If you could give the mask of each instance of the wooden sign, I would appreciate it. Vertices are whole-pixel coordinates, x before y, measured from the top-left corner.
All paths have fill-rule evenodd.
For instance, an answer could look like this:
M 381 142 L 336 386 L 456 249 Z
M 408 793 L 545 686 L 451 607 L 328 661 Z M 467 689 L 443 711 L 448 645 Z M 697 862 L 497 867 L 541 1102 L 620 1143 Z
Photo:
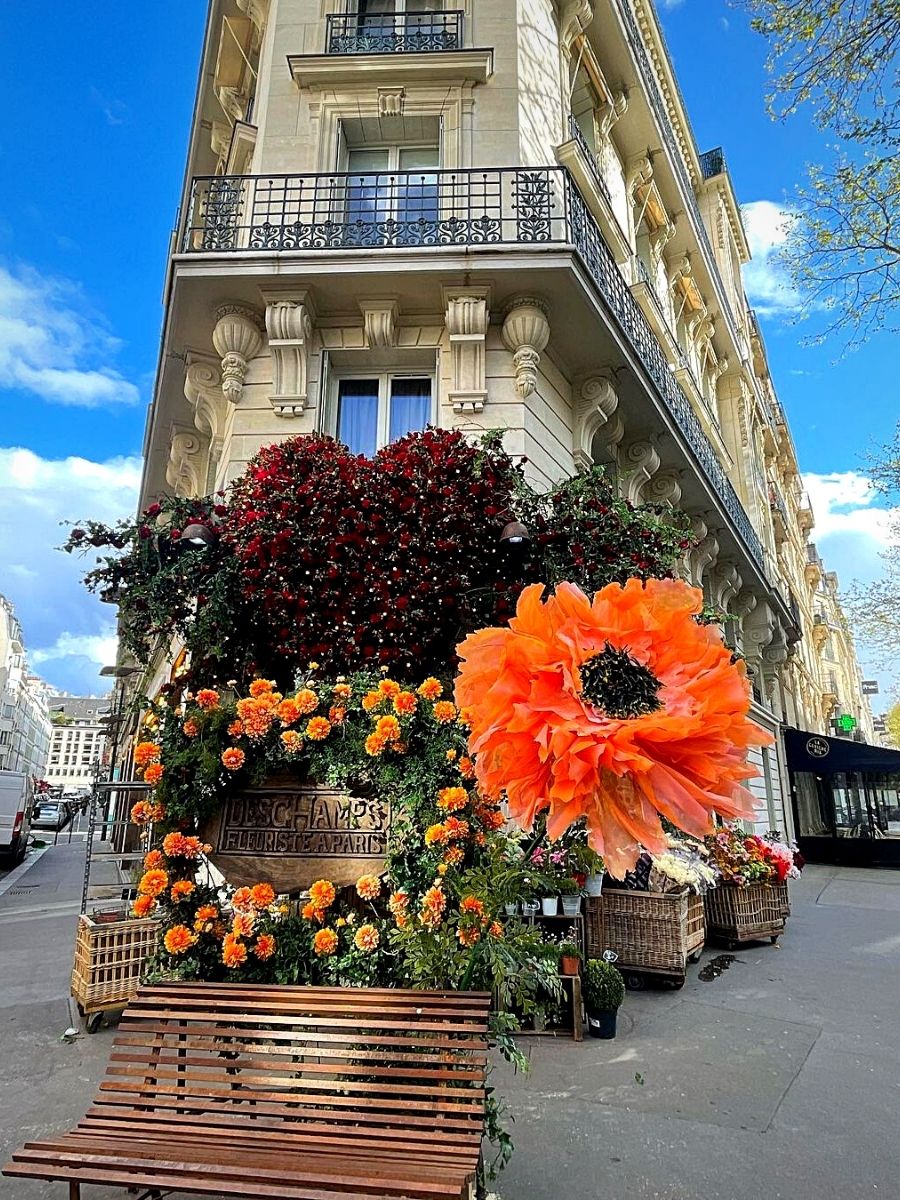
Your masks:
M 390 812 L 384 800 L 350 796 L 326 786 L 290 778 L 229 798 L 218 817 L 203 833 L 213 847 L 211 859 L 231 885 L 242 886 L 268 880 L 278 892 L 299 892 L 319 878 L 328 878 L 338 886 L 353 884 L 364 873 L 380 873 L 384 867 Z

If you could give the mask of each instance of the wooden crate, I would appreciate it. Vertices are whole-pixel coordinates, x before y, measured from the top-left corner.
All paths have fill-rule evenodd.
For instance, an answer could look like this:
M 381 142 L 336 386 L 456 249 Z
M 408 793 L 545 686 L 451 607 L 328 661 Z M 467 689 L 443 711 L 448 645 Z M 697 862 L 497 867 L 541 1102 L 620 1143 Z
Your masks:
M 160 922 L 148 919 L 131 919 L 108 923 L 99 923 L 82 914 L 78 924 L 71 988 L 72 994 L 85 1014 L 94 1013 L 123 1006 L 129 1002 L 139 986 L 146 961 L 156 947 Z
M 769 938 L 774 942 L 783 933 L 790 910 L 787 884 L 754 883 L 747 886 L 722 885 L 709 891 L 705 898 L 707 926 L 709 934 L 732 943 L 739 943 Z
M 701 897 L 688 893 L 672 894 L 604 888 L 601 897 L 587 897 L 587 957 L 600 958 L 604 950 L 613 950 L 618 956 L 616 966 L 622 970 L 671 976 L 683 981 L 688 960 L 699 953 L 705 941 L 706 931 L 704 905 Z

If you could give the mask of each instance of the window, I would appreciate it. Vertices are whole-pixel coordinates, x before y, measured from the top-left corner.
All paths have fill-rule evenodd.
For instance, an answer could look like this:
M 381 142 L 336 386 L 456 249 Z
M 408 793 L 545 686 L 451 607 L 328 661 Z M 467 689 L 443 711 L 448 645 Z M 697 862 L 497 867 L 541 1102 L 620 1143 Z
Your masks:
M 336 418 L 334 423 L 336 436 L 356 454 L 373 455 L 379 447 L 424 427 L 432 418 L 432 381 L 431 377 L 382 374 L 363 377 L 342 377 L 336 383 Z
M 441 0 L 358 0 L 359 29 L 378 34 L 386 33 L 392 26 L 398 34 L 430 27 L 432 23 L 429 14 L 443 10 Z
M 347 158 L 348 179 L 346 197 L 346 225 L 369 225 L 393 220 L 402 227 L 421 222 L 436 222 L 438 218 L 438 184 L 435 172 L 439 165 L 439 152 L 437 146 L 409 146 L 396 145 L 375 148 L 367 147 L 349 148 Z

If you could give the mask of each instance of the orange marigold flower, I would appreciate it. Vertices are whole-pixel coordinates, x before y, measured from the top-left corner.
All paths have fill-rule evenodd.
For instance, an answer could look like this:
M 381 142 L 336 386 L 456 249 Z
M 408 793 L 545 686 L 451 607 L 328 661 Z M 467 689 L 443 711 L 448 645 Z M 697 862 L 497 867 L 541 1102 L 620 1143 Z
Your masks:
M 182 729 L 186 737 L 191 738 L 195 738 L 199 732 L 199 726 L 194 719 L 191 718 L 184 722 Z
M 333 688 L 333 696 L 339 700 L 349 700 L 352 696 L 352 688 L 350 685 L 343 683 L 336 683 Z
M 236 938 L 252 936 L 255 924 L 253 916 L 247 913 L 239 913 L 234 916 L 232 926 L 232 935 Z
M 464 787 L 449 787 L 441 790 L 438 795 L 438 805 L 447 812 L 456 812 L 466 807 L 469 802 L 470 796 Z
M 479 929 L 475 927 L 466 928 L 461 926 L 457 931 L 457 937 L 463 946 L 470 948 L 479 942 L 481 938 L 481 933 Z
M 346 718 L 346 708 L 338 705 L 334 705 L 329 709 L 328 718 L 332 725 L 339 725 L 343 724 Z
M 389 715 L 378 718 L 375 728 L 376 735 L 387 741 L 396 741 L 401 735 L 401 729 L 398 721 L 395 716 Z
M 316 955 L 322 957 L 332 956 L 337 950 L 339 942 L 338 936 L 334 930 L 326 927 L 317 931 L 313 940 L 313 948 Z
M 475 896 L 470 894 L 464 897 L 460 903 L 460 911 L 467 914 L 475 915 L 481 917 L 484 915 L 485 909 L 483 902 Z
M 194 928 L 195 932 L 206 932 L 210 931 L 211 923 L 217 920 L 219 913 L 216 905 L 201 905 L 195 913 Z
M 396 912 L 394 915 L 395 924 L 396 928 L 401 930 L 407 927 L 408 921 L 406 916 L 401 912 Z
M 177 903 L 184 899 L 188 898 L 195 890 L 195 884 L 189 880 L 178 880 L 172 886 L 170 894 L 172 901 Z
M 239 720 L 235 720 L 228 725 L 227 730 L 228 734 L 232 737 L 238 737 L 242 735 L 244 731 L 243 723 Z
M 245 759 L 245 755 L 243 751 L 237 748 L 230 748 L 225 750 L 221 756 L 221 762 L 229 771 L 237 771 L 244 765 Z
M 273 681 L 262 679 L 256 679 L 250 684 L 249 691 L 251 697 L 257 698 L 273 692 L 275 685 Z
M 144 857 L 143 864 L 145 870 L 157 869 L 161 869 L 165 867 L 165 857 L 159 849 L 153 849 Z
M 315 921 L 321 924 L 325 915 L 324 910 L 318 908 L 312 901 L 305 903 L 301 911 L 302 918 L 309 921 Z
M 164 806 L 159 802 L 143 800 L 137 802 L 132 808 L 130 816 L 133 823 L 140 825 L 161 821 L 165 815 Z
M 294 702 L 296 704 L 301 715 L 308 715 L 314 712 L 319 705 L 320 701 L 319 697 L 316 692 L 308 688 L 302 688 L 296 695 Z
M 378 897 L 381 893 L 381 882 L 375 875 L 369 874 L 365 874 L 358 879 L 356 885 L 356 890 L 359 896 L 365 900 L 372 900 Z
M 458 768 L 464 778 L 471 779 L 475 777 L 475 768 L 473 760 L 466 755 L 459 759 Z
M 444 863 L 450 866 L 458 866 L 462 864 L 465 858 L 465 854 L 461 847 L 456 846 L 452 846 L 444 853 Z
M 422 899 L 420 914 L 420 920 L 422 924 L 431 927 L 439 925 L 446 907 L 446 896 L 440 886 L 433 886 L 426 891 Z
M 275 892 L 271 884 L 267 882 L 263 882 L 255 885 L 250 889 L 251 901 L 254 907 L 258 909 L 265 909 L 271 906 L 275 900 Z
M 175 858 L 197 858 L 203 847 L 196 836 L 186 836 L 177 831 L 166 835 L 163 841 L 162 848 L 165 855 Z
M 237 889 L 232 898 L 232 908 L 236 911 L 248 910 L 252 907 L 251 888 L 244 886 Z
M 385 698 L 379 691 L 370 691 L 362 698 L 362 706 L 364 710 L 368 712 L 379 706 L 383 702 Z
M 464 839 L 469 836 L 470 830 L 469 822 L 450 815 L 445 822 L 445 829 L 449 840 L 459 840 Z
M 134 761 L 137 768 L 142 768 L 153 762 L 158 761 L 161 755 L 161 748 L 159 744 L 150 741 L 146 741 L 138 744 L 135 748 L 134 755 Z
M 276 710 L 276 714 L 281 723 L 286 727 L 295 723 L 303 713 L 303 711 L 298 703 L 296 699 L 286 698 L 279 703 Z
M 449 701 L 439 701 L 433 705 L 433 711 L 435 719 L 439 724 L 447 724 L 453 722 L 457 716 L 457 710 L 455 705 Z
M 381 696 L 388 698 L 395 698 L 401 691 L 401 686 L 396 682 L 387 678 L 380 681 L 377 689 Z
M 548 836 L 557 840 L 576 820 L 586 819 L 590 847 L 603 856 L 611 873 L 619 878 L 635 865 L 640 845 L 653 855 L 665 852 L 666 840 L 659 813 L 697 838 L 708 833 L 714 812 L 727 817 L 750 817 L 753 805 L 743 783 L 758 772 L 747 761 L 748 750 L 773 740 L 749 719 L 751 694 L 743 662 L 735 663 L 718 630 L 694 620 L 704 604 L 701 592 L 678 580 L 629 580 L 625 585 L 609 584 L 590 599 L 574 585 L 562 582 L 544 603 L 542 584 L 527 586 L 519 597 L 516 616 L 507 627 L 482 630 L 464 640 L 455 697 L 471 718 L 470 748 L 477 753 L 476 772 L 483 793 L 498 800 L 505 791 L 511 818 L 530 829 L 537 814 L 546 810 Z
M 144 873 L 138 885 L 138 890 L 142 894 L 154 897 L 160 896 L 169 887 L 169 874 L 163 869 L 153 869 Z
M 223 949 L 222 960 L 228 968 L 234 969 L 243 965 L 247 959 L 247 949 L 245 945 L 232 937 L 226 936 L 223 942 Z
M 159 762 L 155 762 L 148 765 L 145 770 L 143 775 L 144 781 L 152 786 L 157 784 L 162 779 L 164 772 L 163 766 Z
M 196 695 L 196 703 L 203 711 L 210 711 L 214 709 L 218 706 L 220 697 L 218 691 L 210 688 L 199 689 Z
M 437 701 L 443 693 L 443 686 L 439 680 L 434 677 L 429 677 L 417 689 L 420 696 L 429 701 Z
M 309 721 L 306 727 L 306 734 L 312 741 L 321 741 L 328 737 L 332 727 L 330 722 L 324 717 L 320 716 L 316 716 Z
M 137 918 L 146 918 L 156 909 L 157 902 L 154 896 L 147 894 L 137 896 L 132 905 L 132 913 Z
M 197 942 L 197 936 L 183 924 L 178 924 L 171 927 L 164 936 L 164 945 L 169 954 L 174 955 L 183 954 Z
M 417 699 L 414 693 L 410 691 L 400 691 L 393 699 L 393 707 L 395 712 L 399 715 L 411 715 L 415 713 L 418 705 Z
M 381 755 L 386 747 L 386 740 L 377 733 L 372 733 L 366 738 L 365 745 L 365 750 L 367 754 L 373 757 L 377 757 Z
M 330 881 L 321 879 L 314 882 L 309 889 L 309 897 L 318 909 L 327 910 L 334 903 L 336 896 L 336 890 L 334 884 Z
M 450 749 L 446 751 L 446 760 L 449 762 L 454 762 L 458 756 L 458 752 L 454 749 Z
M 374 952 L 377 948 L 380 941 L 380 937 L 378 931 L 374 925 L 369 924 L 365 924 L 358 929 L 354 937 L 354 942 L 357 948 L 364 952 L 369 953 Z
M 265 961 L 272 957 L 276 948 L 276 941 L 273 935 L 264 933 L 260 934 L 253 949 L 253 954 L 262 961 Z
M 237 705 L 238 714 L 241 720 L 244 734 L 254 740 L 258 740 L 264 737 L 269 731 L 274 720 L 274 714 L 270 706 L 259 699 L 248 698 L 240 700 Z
M 502 925 L 499 921 L 495 920 L 490 923 L 489 930 L 490 935 L 496 938 L 502 938 L 504 935 L 504 929 Z
M 438 823 L 432 825 L 426 829 L 424 839 L 426 846 L 445 843 L 448 839 L 447 830 L 444 824 Z
M 483 808 L 478 811 L 477 815 L 479 819 L 486 828 L 492 831 L 497 831 L 502 828 L 505 823 L 505 818 L 503 812 L 498 808 Z
M 390 895 L 388 903 L 390 911 L 395 914 L 408 908 L 410 900 L 409 894 L 404 889 L 399 889 Z
M 301 734 L 295 730 L 287 730 L 279 736 L 283 746 L 288 753 L 294 753 L 303 748 L 303 738 Z

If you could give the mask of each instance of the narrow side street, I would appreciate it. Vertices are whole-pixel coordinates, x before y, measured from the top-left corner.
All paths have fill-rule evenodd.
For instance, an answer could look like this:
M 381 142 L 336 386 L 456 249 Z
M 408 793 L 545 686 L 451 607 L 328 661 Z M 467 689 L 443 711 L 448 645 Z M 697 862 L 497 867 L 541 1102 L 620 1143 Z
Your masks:
M 762 944 L 738 951 L 726 970 L 704 983 L 698 974 L 723 951 L 707 950 L 682 991 L 629 992 L 614 1042 L 529 1039 L 524 1043 L 534 1065 L 528 1078 L 512 1078 L 502 1069 L 496 1080 L 515 1112 L 516 1154 L 499 1187 L 504 1200 L 557 1200 L 561 1192 L 578 1200 L 834 1200 L 898 1196 L 900 1149 L 893 1128 L 900 1098 L 900 1020 L 896 983 L 900 969 L 900 873 L 810 867 L 792 889 L 794 911 L 780 948 Z M 23 1140 L 47 1136 L 76 1121 L 87 1108 L 105 1065 L 114 1030 L 60 1042 L 69 1021 L 67 1001 L 74 929 L 80 891 L 83 843 L 52 847 L 0 900 L 0 1029 L 0 1152 L 4 1157 Z M 63 1186 L 2 1179 L 0 1196 L 7 1200 L 63 1197 Z M 111 1200 L 121 1192 L 92 1189 L 87 1200 Z

